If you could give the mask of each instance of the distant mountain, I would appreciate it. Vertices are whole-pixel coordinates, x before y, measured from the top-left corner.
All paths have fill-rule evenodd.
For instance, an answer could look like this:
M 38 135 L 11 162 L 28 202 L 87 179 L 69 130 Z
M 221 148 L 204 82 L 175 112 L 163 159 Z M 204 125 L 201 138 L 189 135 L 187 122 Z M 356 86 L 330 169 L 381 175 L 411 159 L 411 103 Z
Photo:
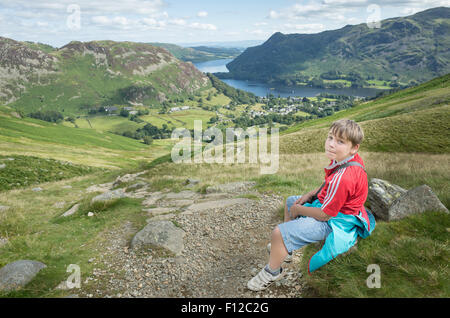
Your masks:
M 244 49 L 262 44 L 265 41 L 261 40 L 244 40 L 240 41 L 236 41 L 214 42 L 207 42 L 185 43 L 179 43 L 178 46 L 189 47 L 204 46 L 218 48 L 233 48 Z
M 405 84 L 411 81 L 422 82 L 450 72 L 450 7 L 440 7 L 423 11 L 410 16 L 382 20 L 380 28 L 369 28 L 365 23 L 357 25 L 348 25 L 340 29 L 313 34 L 289 34 L 275 33 L 262 45 L 249 48 L 226 66 L 230 72 L 227 77 L 238 79 L 248 79 L 269 82 L 283 82 L 287 84 L 321 84 L 334 81 L 348 81 L 357 86 L 363 86 L 365 80 L 397 81 Z
M 154 46 L 165 48 L 167 50 L 177 58 L 183 61 L 188 62 L 196 63 L 203 62 L 220 59 L 233 59 L 242 53 L 243 49 L 231 48 L 221 48 L 204 46 L 190 47 L 183 47 L 178 45 L 166 43 L 148 43 Z
M 80 42 L 74 41 L 58 49 L 41 43 L 22 42 L 0 37 L 0 102 L 26 112 L 41 110 L 58 110 L 66 115 L 87 113 L 91 108 L 109 105 L 142 103 L 146 105 L 159 104 L 173 96 L 186 96 L 194 94 L 197 90 L 211 85 L 209 79 L 191 64 L 180 61 L 165 49 L 142 43 L 105 41 Z

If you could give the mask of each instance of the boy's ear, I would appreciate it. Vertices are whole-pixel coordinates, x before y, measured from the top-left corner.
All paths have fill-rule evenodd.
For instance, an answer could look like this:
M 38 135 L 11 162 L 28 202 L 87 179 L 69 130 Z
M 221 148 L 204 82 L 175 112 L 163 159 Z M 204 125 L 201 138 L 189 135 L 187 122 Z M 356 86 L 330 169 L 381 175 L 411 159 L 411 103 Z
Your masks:
M 353 154 L 353 155 L 357 153 L 359 149 L 360 145 L 361 144 L 357 144 L 353 146 L 351 150 Z

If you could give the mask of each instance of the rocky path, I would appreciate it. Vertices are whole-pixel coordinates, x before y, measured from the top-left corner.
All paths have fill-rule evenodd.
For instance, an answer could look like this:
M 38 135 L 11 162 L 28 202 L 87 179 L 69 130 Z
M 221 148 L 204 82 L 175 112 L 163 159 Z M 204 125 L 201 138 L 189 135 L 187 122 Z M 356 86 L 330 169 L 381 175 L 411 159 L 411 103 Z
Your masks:
M 82 297 L 238 297 L 301 297 L 302 285 L 299 269 L 300 254 L 294 254 L 294 261 L 290 264 L 285 265 L 286 276 L 265 291 L 258 293 L 246 289 L 247 282 L 267 263 L 268 255 L 266 248 L 272 230 L 279 221 L 278 210 L 283 204 L 283 197 L 261 194 L 252 189 L 253 183 L 233 183 L 207 188 L 207 194 L 201 194 L 188 190 L 179 193 L 165 192 L 147 192 L 145 182 L 141 182 L 132 192 L 127 192 L 128 196 L 144 198 L 143 207 L 149 215 L 148 224 L 153 224 L 153 228 L 163 228 L 167 221 L 176 225 L 173 230 L 183 232 L 182 239 L 168 244 L 169 248 L 162 248 L 152 244 L 135 247 L 129 243 L 137 240 L 132 238 L 142 229 L 137 229 L 128 223 L 117 229 L 108 233 L 99 259 L 93 261 L 100 268 L 84 281 L 86 288 L 82 288 L 78 294 Z M 159 238 L 161 242 L 172 234 L 164 232 L 140 235 L 145 239 Z

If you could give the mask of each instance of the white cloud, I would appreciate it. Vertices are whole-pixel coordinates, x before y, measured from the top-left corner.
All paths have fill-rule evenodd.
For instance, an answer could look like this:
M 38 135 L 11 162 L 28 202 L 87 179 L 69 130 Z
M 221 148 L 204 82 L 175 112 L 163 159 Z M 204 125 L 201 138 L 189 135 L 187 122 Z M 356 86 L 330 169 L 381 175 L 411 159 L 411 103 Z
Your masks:
M 288 23 L 283 25 L 284 29 L 283 31 L 296 31 L 296 33 L 317 33 L 322 31 L 325 30 L 325 25 L 321 24 L 292 24 Z
M 197 13 L 197 16 L 200 17 L 207 17 L 208 16 L 208 12 L 204 11 L 201 11 Z
M 183 26 L 187 24 L 187 23 L 184 19 L 180 19 L 176 18 L 175 19 L 171 19 L 169 22 L 169 23 L 174 25 Z
M 217 29 L 218 28 L 214 25 L 212 24 L 208 24 L 198 23 L 197 22 L 189 24 L 189 28 L 190 27 L 194 29 L 205 30 L 216 31 Z

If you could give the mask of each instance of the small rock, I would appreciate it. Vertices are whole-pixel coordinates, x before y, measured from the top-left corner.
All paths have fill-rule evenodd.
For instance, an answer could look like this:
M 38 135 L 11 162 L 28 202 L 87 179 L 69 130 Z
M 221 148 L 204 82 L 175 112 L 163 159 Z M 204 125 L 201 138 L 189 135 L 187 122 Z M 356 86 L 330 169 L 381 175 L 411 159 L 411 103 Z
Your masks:
M 32 191 L 37 192 L 44 190 L 40 187 L 35 187 L 37 188 L 33 188 Z
M 92 212 L 88 212 L 87 216 L 90 217 L 94 216 L 94 213 Z
M 0 164 L 0 169 L 2 169 L 6 167 L 6 164 Z
M 47 267 L 46 265 L 42 263 L 37 261 L 27 260 L 20 260 L 6 265 L 0 269 L 0 291 L 9 291 L 16 290 L 24 286 L 28 283 L 37 275 L 40 270 Z
M 72 215 L 76 213 L 78 210 L 80 206 L 80 204 L 75 204 L 75 205 L 63 214 L 62 213 L 62 217 L 67 217 Z
M 91 202 L 93 203 L 96 202 L 105 202 L 111 200 L 123 198 L 127 197 L 123 189 L 116 189 L 118 190 L 109 191 L 93 198 Z

